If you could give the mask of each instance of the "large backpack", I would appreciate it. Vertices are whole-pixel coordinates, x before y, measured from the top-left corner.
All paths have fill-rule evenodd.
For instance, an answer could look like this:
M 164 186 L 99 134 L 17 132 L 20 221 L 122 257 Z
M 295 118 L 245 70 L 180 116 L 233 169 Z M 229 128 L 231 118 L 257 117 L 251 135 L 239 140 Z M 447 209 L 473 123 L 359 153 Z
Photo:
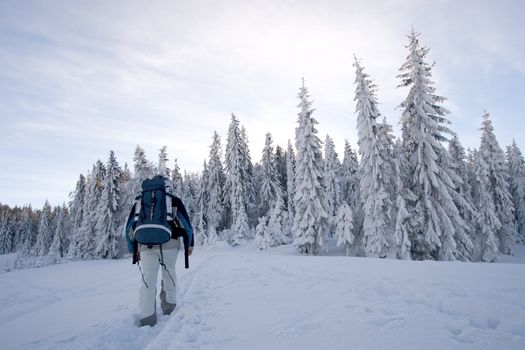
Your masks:
M 171 193 L 171 183 L 159 175 L 150 179 L 144 180 L 141 185 L 142 191 L 140 195 L 136 197 L 136 202 L 129 216 L 133 215 L 133 228 L 131 238 L 133 245 L 133 264 L 138 263 L 139 244 L 146 245 L 151 248 L 155 245 L 159 245 L 160 255 L 160 262 L 164 267 L 164 262 L 162 248 L 162 244 L 166 243 L 172 238 L 182 237 L 184 242 L 185 268 L 189 268 L 189 248 L 192 238 L 184 228 L 177 218 L 177 211 L 180 205 L 182 215 L 186 217 L 188 221 L 187 214 L 181 201 Z
M 135 205 L 134 224 L 134 235 L 133 239 L 140 244 L 146 245 L 151 248 L 154 245 L 161 245 L 169 241 L 172 237 L 172 232 L 170 224 L 173 220 L 174 215 L 172 207 L 172 196 L 170 192 L 171 188 L 169 183 L 161 175 L 142 181 L 142 193 L 138 197 Z

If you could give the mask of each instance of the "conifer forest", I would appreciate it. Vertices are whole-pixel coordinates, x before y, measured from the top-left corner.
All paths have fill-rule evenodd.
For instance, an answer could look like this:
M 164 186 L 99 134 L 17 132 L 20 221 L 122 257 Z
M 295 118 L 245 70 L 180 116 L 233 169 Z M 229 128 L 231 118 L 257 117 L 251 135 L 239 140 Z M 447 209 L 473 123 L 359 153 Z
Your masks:
M 498 256 L 511 254 L 514 244 L 525 242 L 525 160 L 517 144 L 499 145 L 489 112 L 481 111 L 480 142 L 476 149 L 464 149 L 447 116 L 446 97 L 441 96 L 432 79 L 433 64 L 427 58 L 428 49 L 420 41 L 418 33 L 412 31 L 408 36 L 405 62 L 400 62 L 397 78 L 406 98 L 399 103 L 397 119 L 389 123 L 381 113 L 374 78 L 367 73 L 365 62 L 355 57 L 355 95 L 349 94 L 348 103 L 355 103 L 355 113 L 347 118 L 357 118 L 357 149 L 352 148 L 350 140 L 345 143 L 344 154 L 340 155 L 330 135 L 318 135 L 315 107 L 305 79 L 298 83 L 297 102 L 296 128 L 286 145 L 275 144 L 270 133 L 266 133 L 264 149 L 258 154 L 250 151 L 248 133 L 238 116 L 231 114 L 227 135 L 210 132 L 209 154 L 198 173 L 181 170 L 174 155 L 169 156 L 167 147 L 162 147 L 154 159 L 148 158 L 140 145 L 135 146 L 133 164 L 120 164 L 112 150 L 106 160 L 97 160 L 86 174 L 80 174 L 75 187 L 64 205 L 52 207 L 48 202 L 41 208 L 0 205 L 0 254 L 17 253 L 16 267 L 42 266 L 67 261 L 90 259 L 115 259 L 125 255 L 124 228 L 129 212 L 143 180 L 156 174 L 161 174 L 172 180 L 175 194 L 184 202 L 191 218 L 197 245 L 212 245 L 221 240 L 235 246 L 252 239 L 259 250 L 292 243 L 299 254 L 322 255 L 325 244 L 335 244 L 345 255 L 396 259 L 494 262 Z M 401 134 L 394 136 L 392 123 L 399 123 Z

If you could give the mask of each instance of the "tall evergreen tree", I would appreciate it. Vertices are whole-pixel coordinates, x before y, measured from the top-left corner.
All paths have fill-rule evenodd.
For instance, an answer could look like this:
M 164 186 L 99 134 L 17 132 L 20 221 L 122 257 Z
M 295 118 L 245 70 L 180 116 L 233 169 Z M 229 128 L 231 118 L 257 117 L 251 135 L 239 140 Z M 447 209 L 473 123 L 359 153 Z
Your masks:
M 253 165 L 249 149 L 249 142 L 246 130 L 243 125 L 241 128 L 241 140 L 243 155 L 246 170 L 245 175 L 245 180 L 247 192 L 247 205 L 248 221 L 250 226 L 253 227 L 257 221 L 256 212 L 257 214 L 256 196 L 256 192 L 254 182 L 254 165 Z
M 331 137 L 327 135 L 325 140 L 324 149 L 324 164 L 323 173 L 325 188 L 327 203 L 327 209 L 329 217 L 330 230 L 330 235 L 332 235 L 336 217 L 338 213 L 338 210 L 342 202 L 342 196 L 339 173 L 341 168 L 341 164 L 338 158 L 338 156 L 335 150 L 335 145 Z
M 213 140 L 210 151 L 208 166 L 208 176 L 207 183 L 208 187 L 206 191 L 208 195 L 208 206 L 206 215 L 207 221 L 207 236 L 211 244 L 218 235 L 218 232 L 221 228 L 223 202 L 225 177 L 221 159 L 221 147 L 220 138 L 216 131 L 214 133 Z
M 387 156 L 385 157 L 388 162 L 388 165 L 391 169 L 391 173 L 395 173 L 396 166 L 395 163 L 396 154 L 395 145 L 396 140 L 393 134 L 393 130 L 392 126 L 387 121 L 385 116 L 381 122 L 377 119 L 378 137 L 379 141 L 382 146 L 384 151 Z
M 178 164 L 178 161 L 175 157 L 174 162 L 174 167 L 172 173 L 172 177 L 171 177 L 173 185 L 173 189 L 174 193 L 178 196 L 181 196 L 183 184 L 183 177 L 180 171 L 180 168 Z
M 128 190 L 129 191 L 128 196 L 125 201 L 130 208 L 137 194 L 141 193 L 141 185 L 144 180 L 150 177 L 155 173 L 154 168 L 152 164 L 147 160 L 146 154 L 143 148 L 139 145 L 137 145 L 135 150 L 133 159 L 134 163 L 133 166 L 134 170 L 133 177 L 130 182 Z
M 56 219 L 56 226 L 53 239 L 49 250 L 50 262 L 54 263 L 64 257 L 67 251 L 68 245 L 68 241 L 66 229 L 67 217 L 67 208 L 64 206 L 59 208 Z
M 48 201 L 46 201 L 42 210 L 40 221 L 38 228 L 38 233 L 36 242 L 33 248 L 33 255 L 38 256 L 43 256 L 47 254 L 53 238 L 53 234 L 51 226 L 51 207 Z
M 10 217 L 5 217 L 0 223 L 0 254 L 4 254 L 11 253 L 13 249 L 14 243 L 14 233 L 12 221 Z
M 263 153 L 261 162 L 262 170 L 262 175 L 261 196 L 263 209 L 262 212 L 265 215 L 275 203 L 279 197 L 282 198 L 282 190 L 280 184 L 279 177 L 274 159 L 273 142 L 272 137 L 270 133 L 266 133 L 265 140 L 265 145 L 263 149 Z
M 453 179 L 456 191 L 453 194 L 453 198 L 461 217 L 466 222 L 466 232 L 472 240 L 475 235 L 475 229 L 477 213 L 475 205 L 472 198 L 472 192 L 471 177 L 466 159 L 466 153 L 457 136 L 454 136 L 449 143 L 449 153 L 451 157 L 452 170 L 455 175 Z M 468 255 L 468 251 L 462 251 L 463 254 Z M 459 244 L 459 248 L 465 247 Z
M 200 181 L 200 177 L 198 173 L 188 172 L 184 171 L 184 179 L 182 189 L 182 199 L 187 211 L 191 221 L 194 226 L 197 209 L 197 202 L 198 188 Z
M 239 122 L 233 113 L 229 127 L 225 161 L 225 170 L 226 174 L 225 187 L 226 201 L 230 210 L 231 230 L 230 243 L 235 246 L 240 244 L 242 240 L 246 237 L 249 230 L 247 208 L 247 198 L 249 194 L 248 183 L 248 172 L 246 159 L 245 159 L 247 151 L 243 149 L 244 145 L 243 139 L 239 126 Z
M 199 184 L 198 189 L 196 203 L 196 213 L 195 217 L 196 243 L 203 245 L 208 243 L 209 241 L 207 234 L 207 217 L 206 219 L 207 208 L 209 200 L 209 196 L 207 192 L 208 187 L 208 181 L 209 177 L 206 160 L 203 164 L 203 170 L 201 175 Z M 212 241 L 216 240 L 215 236 Z
M 501 227 L 497 232 L 497 236 L 500 252 L 504 254 L 511 254 L 512 237 L 516 235 L 514 221 L 514 207 L 509 189 L 508 169 L 505 163 L 505 156 L 496 139 L 488 112 L 483 115 L 481 143 L 479 150 L 481 156 L 488 166 L 489 186 L 488 191 L 493 199 L 495 207 L 495 211 L 501 223 Z
M 296 149 L 297 153 L 296 164 L 296 190 L 294 198 L 295 208 L 295 214 L 293 230 L 294 236 L 294 244 L 300 253 L 315 255 L 320 254 L 320 249 L 323 244 L 323 236 L 327 227 L 328 216 L 322 174 L 322 161 L 321 142 L 317 135 L 317 130 L 315 126 L 317 122 L 312 116 L 313 111 L 308 92 L 303 80 L 298 97 L 300 101 L 298 106 L 300 110 L 296 132 Z
M 473 255 L 474 260 L 480 260 L 488 262 L 492 262 L 497 259 L 498 249 L 497 233 L 500 231 L 502 226 L 497 214 L 493 196 L 490 191 L 491 186 L 490 181 L 490 173 L 488 165 L 480 152 L 474 152 L 475 162 L 475 174 L 474 191 L 475 200 L 478 205 L 478 215 L 476 218 L 476 230 L 475 247 Z
M 106 165 L 105 175 L 103 179 L 104 183 L 100 199 L 97 204 L 96 210 L 97 218 L 95 229 L 96 238 L 95 239 L 95 249 L 94 256 L 105 259 L 113 259 L 119 256 L 119 240 L 120 236 L 117 210 L 120 198 L 120 185 L 118 176 L 120 168 L 113 151 L 110 151 L 109 158 Z M 162 169 L 159 163 L 159 169 Z
M 295 168 L 296 160 L 295 153 L 292 147 L 290 140 L 288 140 L 288 144 L 286 154 L 286 165 L 287 181 L 286 185 L 287 201 L 286 200 L 288 214 L 289 214 L 289 223 L 290 229 L 293 225 L 293 218 L 295 214 L 295 206 L 294 202 L 295 188 Z
M 18 237 L 18 245 L 16 246 L 16 250 L 19 255 L 24 256 L 29 255 L 31 251 L 33 245 L 36 239 L 36 232 L 37 228 L 33 220 L 34 214 L 30 205 L 23 208 L 19 225 L 18 230 L 19 230 Z
M 106 171 L 104 164 L 99 159 L 93 166 L 91 174 L 87 178 L 87 188 L 83 219 L 79 231 L 79 236 L 77 255 L 73 258 L 88 259 L 95 257 L 95 252 L 96 246 L 95 241 L 97 220 L 98 222 L 97 208 L 101 199 L 104 188 L 104 182 Z
M 352 148 L 348 140 L 345 140 L 345 144 L 344 155 L 340 173 L 341 178 L 340 183 L 344 200 L 348 203 L 355 215 L 360 204 L 359 185 L 360 181 L 359 170 L 359 166 L 356 152 Z
M 78 257 L 80 255 L 79 248 L 79 243 L 81 240 L 81 226 L 85 215 L 84 211 L 86 207 L 87 188 L 86 179 L 84 175 L 80 174 L 79 179 L 77 182 L 75 191 L 72 194 L 72 199 L 70 203 L 70 207 L 71 227 L 72 231 L 70 235 L 70 243 L 68 249 L 68 256 L 73 259 Z
M 267 133 L 261 162 L 261 196 L 262 202 L 261 213 L 265 218 L 260 220 L 256 230 L 256 244 L 260 249 L 264 249 L 268 246 L 276 246 L 285 243 L 289 243 L 289 222 L 285 207 L 279 171 L 278 170 L 278 161 L 276 155 L 273 151 L 273 141 L 270 133 Z M 265 228 L 259 226 L 266 226 Z
M 276 145 L 275 149 L 274 158 L 274 162 L 277 175 L 279 181 L 279 185 L 282 191 L 284 202 L 286 204 L 287 193 L 286 189 L 287 183 L 286 155 L 285 151 L 280 145 Z
M 392 200 L 393 189 L 391 180 L 394 175 L 389 167 L 388 150 L 380 143 L 378 121 L 380 114 L 377 108 L 377 100 L 375 95 L 376 87 L 357 60 L 354 64 L 356 68 L 356 97 L 356 110 L 358 114 L 358 138 L 359 152 L 361 156 L 360 170 L 361 174 L 360 185 L 360 193 L 364 211 L 363 233 L 364 237 L 364 249 L 367 256 L 384 257 L 397 257 L 393 240 L 394 229 L 394 208 Z
M 507 151 L 507 161 L 509 170 L 510 190 L 515 210 L 515 220 L 517 224 L 517 228 L 520 235 L 519 239 L 525 243 L 525 160 L 515 141 L 513 140 Z
M 419 46 L 418 34 L 413 31 L 409 36 L 409 54 L 406 61 L 400 68 L 401 87 L 409 87 L 408 97 L 399 105 L 403 110 L 401 122 L 402 128 L 402 151 L 400 156 L 404 158 L 408 168 L 407 174 L 413 174 L 405 178 L 403 185 L 415 195 L 416 200 L 405 199 L 411 219 L 408 229 L 412 244 L 412 257 L 419 259 L 438 259 L 442 260 L 469 259 L 462 252 L 473 248 L 472 242 L 466 233 L 466 225 L 461 217 L 453 199 L 453 191 L 455 191 L 450 156 L 441 142 L 447 141 L 445 134 L 453 135 L 452 131 L 446 126 L 449 122 L 445 117 L 448 112 L 441 104 L 446 98 L 434 94 L 435 89 L 431 80 L 431 65 L 424 61 L 429 49 Z M 463 245 L 466 249 L 458 249 L 457 244 Z
M 342 165 L 338 157 L 333 139 L 327 134 L 325 139 L 324 148 L 324 172 L 327 201 L 330 214 L 335 215 L 337 208 L 342 203 L 342 192 L 340 184 L 340 174 Z
M 407 176 L 407 168 L 406 159 L 398 155 L 401 150 L 400 139 L 394 146 L 395 153 L 396 191 L 396 215 L 394 237 L 394 242 L 397 252 L 397 258 L 405 260 L 411 260 L 411 248 L 412 244 L 409 237 L 410 221 L 410 214 L 407 208 L 405 198 L 411 201 L 415 201 L 417 198 L 410 190 L 404 187 L 403 179 Z
M 159 151 L 159 157 L 157 169 L 157 174 L 161 175 L 167 178 L 168 180 L 170 177 L 171 171 L 168 166 L 168 161 L 169 161 L 167 153 L 167 146 L 163 146 Z

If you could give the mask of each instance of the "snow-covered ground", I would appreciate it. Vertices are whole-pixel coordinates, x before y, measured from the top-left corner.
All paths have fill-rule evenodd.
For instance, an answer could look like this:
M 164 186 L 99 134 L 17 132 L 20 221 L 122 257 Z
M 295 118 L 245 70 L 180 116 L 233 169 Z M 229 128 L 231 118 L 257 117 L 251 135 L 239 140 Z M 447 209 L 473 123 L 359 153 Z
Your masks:
M 138 290 L 140 279 L 138 270 L 129 260 L 80 262 L 0 273 L 0 349 L 323 349 L 525 349 L 525 252 L 521 246 L 516 256 L 504 258 L 500 263 L 420 262 L 327 256 L 315 257 L 297 256 L 290 245 L 260 253 L 251 242 L 240 248 L 219 247 L 197 250 L 191 260 L 191 270 L 184 270 L 182 264 L 178 265 L 179 299 L 177 309 L 171 316 L 160 316 L 158 326 L 137 328 L 135 324 Z M 0 258 L 1 267 L 10 256 Z

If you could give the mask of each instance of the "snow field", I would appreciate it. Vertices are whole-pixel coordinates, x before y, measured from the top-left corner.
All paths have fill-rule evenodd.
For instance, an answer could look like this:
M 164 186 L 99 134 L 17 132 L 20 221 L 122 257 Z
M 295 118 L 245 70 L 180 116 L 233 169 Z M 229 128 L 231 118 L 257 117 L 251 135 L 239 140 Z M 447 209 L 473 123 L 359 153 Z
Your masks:
M 191 260 L 191 270 L 184 270 L 182 264 L 178 265 L 178 307 L 172 316 L 159 315 L 159 323 L 154 327 L 137 328 L 135 324 L 140 275 L 137 268 L 128 260 L 106 261 L 87 261 L 0 273 L 0 337 L 3 349 L 288 349 L 507 349 L 525 349 L 525 264 L 509 263 L 492 264 L 427 261 L 423 262 L 332 256 L 296 256 L 291 245 L 259 253 L 252 242 L 240 248 L 223 247 L 197 250 Z

